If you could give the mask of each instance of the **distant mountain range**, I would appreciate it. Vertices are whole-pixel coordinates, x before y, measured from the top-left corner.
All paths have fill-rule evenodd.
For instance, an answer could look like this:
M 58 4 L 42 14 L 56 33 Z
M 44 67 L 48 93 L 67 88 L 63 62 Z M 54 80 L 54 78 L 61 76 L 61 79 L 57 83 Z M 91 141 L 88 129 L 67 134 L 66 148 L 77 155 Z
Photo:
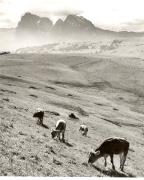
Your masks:
M 54 24 L 49 18 L 45 17 L 40 17 L 34 14 L 28 12 L 23 15 L 17 25 L 16 28 L 0 28 L 0 51 L 12 51 L 20 48 L 27 47 L 38 46 L 56 43 L 62 43 L 63 46 L 63 42 L 69 43 L 74 42 L 74 44 L 72 44 L 72 49 L 75 49 L 75 42 L 99 42 L 104 41 L 109 39 L 110 42 L 114 40 L 117 40 L 127 38 L 130 40 L 134 40 L 132 38 L 137 37 L 135 38 L 140 37 L 140 39 L 142 39 L 141 37 L 144 37 L 144 32 L 130 32 L 124 31 L 118 32 L 107 30 L 102 29 L 95 26 L 92 22 L 85 18 L 81 16 L 73 15 L 69 15 L 64 19 L 66 20 L 58 19 Z M 59 49 L 59 45 L 57 46 L 52 47 L 51 51 L 55 52 L 55 48 Z M 48 47 L 43 47 L 47 50 L 41 50 L 47 52 Z M 68 44 L 64 45 L 68 47 Z
M 137 36 L 144 36 L 144 32 L 138 33 L 140 32 L 130 32 L 124 31 L 118 32 L 107 30 L 102 29 L 95 26 L 92 22 L 81 16 L 73 15 L 68 15 L 64 21 L 60 19 L 59 18 L 55 24 L 48 18 L 44 17 L 40 17 L 36 15 L 32 14 L 28 12 L 23 15 L 16 28 L 16 35 L 20 37 L 27 36 L 35 36 L 46 37 L 46 35 L 52 38 L 55 38 L 63 40 L 70 39 L 81 40 L 79 39 L 86 40 L 92 40 L 100 36 L 120 36 L 124 37 Z

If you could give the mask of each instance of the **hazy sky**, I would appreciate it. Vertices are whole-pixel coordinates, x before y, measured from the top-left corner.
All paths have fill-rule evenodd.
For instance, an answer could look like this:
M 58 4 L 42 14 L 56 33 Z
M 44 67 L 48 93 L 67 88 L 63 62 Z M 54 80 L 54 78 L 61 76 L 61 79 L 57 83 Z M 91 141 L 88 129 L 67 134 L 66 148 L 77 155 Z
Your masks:
M 22 15 L 26 12 L 31 12 L 41 16 L 45 16 L 50 17 L 53 21 L 57 21 L 58 17 L 64 18 L 68 14 L 74 14 L 81 15 L 90 20 L 97 26 L 109 29 L 119 30 L 140 31 L 144 31 L 144 0 L 0 0 L 0 28 L 15 27 L 20 19 L 21 15 Z

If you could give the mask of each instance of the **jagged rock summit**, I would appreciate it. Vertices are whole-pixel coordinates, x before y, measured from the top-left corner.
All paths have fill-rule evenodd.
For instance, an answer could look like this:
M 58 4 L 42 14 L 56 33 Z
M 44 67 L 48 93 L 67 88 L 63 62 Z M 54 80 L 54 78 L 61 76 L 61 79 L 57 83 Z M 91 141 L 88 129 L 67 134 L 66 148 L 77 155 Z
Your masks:
M 44 17 L 40 17 L 36 15 L 32 14 L 28 12 L 29 13 L 25 13 L 21 18 L 21 19 L 18 24 L 16 29 L 17 31 L 17 33 L 23 33 L 23 32 L 28 33 L 32 33 L 47 32 L 51 30 L 49 29 L 51 29 L 53 25 L 52 21 L 48 18 Z
M 58 36 L 64 39 L 66 38 L 64 37 L 72 38 L 70 37 L 74 38 L 76 37 L 77 38 L 83 37 L 83 38 L 87 36 L 89 37 L 93 34 L 95 34 L 95 27 L 92 23 L 92 22 L 88 20 L 81 16 L 73 15 L 68 15 L 64 21 L 63 21 L 60 19 L 55 23 L 52 29 L 51 34 L 55 36 L 55 37 L 59 37 Z
M 28 12 L 29 13 L 26 13 L 22 16 L 20 21 L 19 22 L 16 29 L 18 34 L 25 33 L 30 33 L 34 34 L 41 33 L 49 33 L 52 35 L 59 35 L 63 36 L 68 35 L 79 35 L 85 33 L 90 33 L 95 32 L 95 27 L 92 23 L 92 22 L 81 16 L 73 15 L 68 15 L 64 21 L 60 19 L 58 19 L 56 23 L 53 25 L 52 21 L 48 18 L 44 17 L 40 17 L 36 15 L 32 14 Z
M 92 22 L 81 16 L 73 15 L 68 15 L 64 22 L 67 28 L 70 28 L 78 30 L 89 31 L 87 30 L 95 31 L 95 27 L 92 23 Z

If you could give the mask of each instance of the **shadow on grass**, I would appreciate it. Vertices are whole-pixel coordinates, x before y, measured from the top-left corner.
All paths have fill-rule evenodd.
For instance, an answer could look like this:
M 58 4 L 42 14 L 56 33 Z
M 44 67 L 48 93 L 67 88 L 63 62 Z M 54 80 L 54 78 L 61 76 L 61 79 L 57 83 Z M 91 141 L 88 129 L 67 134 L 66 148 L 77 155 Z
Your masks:
M 73 145 L 67 141 L 62 141 L 64 140 L 60 139 L 56 138 L 58 139 L 53 139 L 56 140 L 58 142 L 62 143 L 69 147 L 73 147 Z
M 66 146 L 71 147 L 73 147 L 73 145 L 66 141 L 64 142 L 63 142 Z
M 119 172 L 115 170 L 105 170 L 98 167 L 94 165 L 91 166 L 96 169 L 98 171 L 108 176 L 113 177 L 137 177 L 132 174 L 130 173 Z
M 50 128 L 46 125 L 44 124 L 38 124 L 38 123 L 36 124 L 47 129 L 48 129 Z
M 47 125 L 43 124 L 42 123 L 42 127 L 47 128 L 45 129 L 49 129 L 49 127 Z

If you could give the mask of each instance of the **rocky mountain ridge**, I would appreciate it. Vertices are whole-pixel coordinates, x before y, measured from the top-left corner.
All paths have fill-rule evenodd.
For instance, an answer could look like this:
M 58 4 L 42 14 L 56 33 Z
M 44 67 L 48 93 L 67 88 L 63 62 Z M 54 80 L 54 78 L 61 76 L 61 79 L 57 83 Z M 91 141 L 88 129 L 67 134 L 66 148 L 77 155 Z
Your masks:
M 130 32 L 124 31 L 118 32 L 107 30 L 102 29 L 95 26 L 92 22 L 85 18 L 81 16 L 75 15 L 69 15 L 64 19 L 66 20 L 58 19 L 55 24 L 48 18 L 44 17 L 40 17 L 36 15 L 29 13 L 25 13 L 21 18 L 16 28 L 16 34 L 20 36 L 24 34 L 29 35 L 27 34 L 34 36 L 41 35 L 45 37 L 46 34 L 50 36 L 52 39 L 52 37 L 64 39 L 64 40 L 68 38 L 83 39 L 87 40 L 90 39 L 90 40 L 102 35 L 107 36 L 125 36 L 123 37 L 130 36 L 143 36 L 144 34 L 144 33 Z

